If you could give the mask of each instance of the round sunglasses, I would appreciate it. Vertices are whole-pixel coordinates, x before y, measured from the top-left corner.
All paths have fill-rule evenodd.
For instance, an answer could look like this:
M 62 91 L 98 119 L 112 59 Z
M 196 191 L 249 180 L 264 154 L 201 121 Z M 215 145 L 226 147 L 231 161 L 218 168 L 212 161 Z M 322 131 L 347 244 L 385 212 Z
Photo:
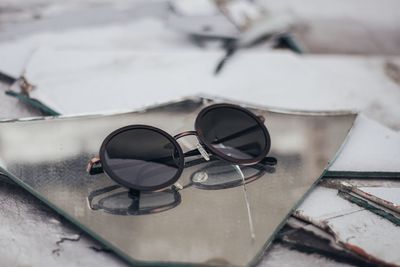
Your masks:
M 146 125 L 131 125 L 115 130 L 106 137 L 101 146 L 99 157 L 91 160 L 88 166 L 88 173 L 95 174 L 103 172 L 116 182 L 132 190 L 143 191 L 157 191 L 165 189 L 174 184 L 180 177 L 184 168 L 206 161 L 218 159 L 226 161 L 232 164 L 245 166 L 254 165 L 261 162 L 267 165 L 276 165 L 276 158 L 266 157 L 270 149 L 271 143 L 269 132 L 265 126 L 263 118 L 242 107 L 231 104 L 215 104 L 202 109 L 195 120 L 195 131 L 188 131 L 173 136 L 158 128 Z M 184 153 L 177 141 L 178 139 L 190 135 L 196 136 L 199 142 L 195 149 Z M 203 156 L 193 160 L 187 160 L 196 156 Z

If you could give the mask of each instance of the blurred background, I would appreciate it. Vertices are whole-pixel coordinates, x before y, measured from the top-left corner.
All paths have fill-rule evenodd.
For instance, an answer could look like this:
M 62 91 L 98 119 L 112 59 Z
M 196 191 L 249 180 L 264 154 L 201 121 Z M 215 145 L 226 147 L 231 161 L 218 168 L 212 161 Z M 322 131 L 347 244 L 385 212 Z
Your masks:
M 197 0 L 103 1 L 11 1 L 3 0 L 0 4 L 0 72 L 2 82 L 12 86 L 7 94 L 36 107 L 45 114 L 74 114 L 129 110 L 197 94 L 222 97 L 247 103 L 283 109 L 308 110 L 359 110 L 395 130 L 399 130 L 400 110 L 399 70 L 400 34 L 400 3 L 395 0 L 337 1 L 333 2 L 324 0 L 294 1 Z
M 272 1 L 266 0 L 88 0 L 0 0 L 0 120 L 46 115 L 100 114 L 138 109 L 194 95 L 223 99 L 280 110 L 329 111 L 354 111 L 362 113 L 371 123 L 360 130 L 363 143 L 357 148 L 365 147 L 375 140 L 379 148 L 383 139 L 388 141 L 385 149 L 396 151 L 400 141 L 400 0 L 356 0 L 338 1 L 316 0 L 297 1 L 291 0 Z M 19 187 L 2 182 L 0 186 L 0 247 L 5 248 L 0 254 L 6 255 L 10 266 L 127 266 L 124 262 Z M 343 247 L 337 248 L 334 236 L 293 217 L 277 237 L 263 259 L 262 266 L 365 266 L 377 264 L 400 264 L 396 251 L 398 231 L 390 223 L 378 221 L 369 214 L 338 222 L 343 237 L 356 238 L 359 245 L 371 254 L 364 257 L 343 253 Z M 313 211 L 313 203 L 339 203 L 330 215 L 335 218 L 358 211 L 338 197 L 334 182 L 325 182 L 325 186 L 318 186 L 302 208 L 318 219 L 323 218 L 318 207 Z M 359 181 L 358 186 L 384 186 L 392 190 L 400 187 L 397 181 Z M 360 149 L 360 154 L 371 154 L 375 151 Z M 391 191 L 391 196 L 398 197 L 398 191 Z M 399 159 L 391 157 L 397 168 Z M 372 163 L 384 162 L 383 156 Z M 383 198 L 388 197 L 390 191 L 384 191 Z M 371 255 L 375 261 L 370 264 Z

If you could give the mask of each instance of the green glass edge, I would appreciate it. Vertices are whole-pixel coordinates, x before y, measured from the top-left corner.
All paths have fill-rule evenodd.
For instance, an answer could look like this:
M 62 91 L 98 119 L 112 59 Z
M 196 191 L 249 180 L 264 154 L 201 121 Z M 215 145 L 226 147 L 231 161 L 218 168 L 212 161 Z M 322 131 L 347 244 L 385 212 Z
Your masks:
M 22 93 L 18 93 L 14 91 L 10 90 L 6 90 L 5 94 L 18 99 L 26 104 L 27 104 L 39 110 L 43 115 L 50 116 L 57 116 L 62 114 L 54 110 L 40 101 L 36 99 Z
M 337 179 L 347 179 L 345 178 L 354 179 L 400 179 L 400 172 L 393 172 L 375 171 L 371 171 L 367 172 L 363 171 L 332 171 L 328 170 L 326 173 L 324 178 Z

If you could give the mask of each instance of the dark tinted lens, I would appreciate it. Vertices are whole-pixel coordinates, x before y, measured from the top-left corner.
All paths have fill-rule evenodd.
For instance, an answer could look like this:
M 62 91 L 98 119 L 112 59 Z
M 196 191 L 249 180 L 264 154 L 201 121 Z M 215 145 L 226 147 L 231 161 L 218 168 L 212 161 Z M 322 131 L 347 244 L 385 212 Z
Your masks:
M 108 166 L 105 169 L 109 175 L 124 185 L 135 189 L 146 190 L 153 190 L 159 187 L 166 186 L 171 182 L 173 183 L 179 171 L 179 154 L 176 147 L 168 137 L 154 130 L 142 128 L 135 128 L 126 130 L 115 135 L 106 143 L 104 157 L 102 160 L 103 164 Z
M 247 113 L 239 109 L 227 107 L 219 107 L 207 111 L 199 120 L 197 125 L 199 130 L 200 128 L 207 145 L 211 146 L 226 155 L 234 159 L 243 160 L 253 159 L 261 155 L 269 146 L 266 135 L 254 116 Z

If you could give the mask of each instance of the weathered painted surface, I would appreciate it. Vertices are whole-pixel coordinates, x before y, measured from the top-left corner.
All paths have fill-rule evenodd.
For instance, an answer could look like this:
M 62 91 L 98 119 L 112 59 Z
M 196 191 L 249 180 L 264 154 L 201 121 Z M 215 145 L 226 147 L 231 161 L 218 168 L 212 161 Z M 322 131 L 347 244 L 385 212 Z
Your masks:
M 332 233 L 338 243 L 357 254 L 374 262 L 387 264 L 400 265 L 400 257 L 396 249 L 400 244 L 400 228 L 386 219 L 344 199 L 337 195 L 338 190 L 318 187 L 310 195 L 300 206 L 293 215 L 314 224 L 328 232 Z

